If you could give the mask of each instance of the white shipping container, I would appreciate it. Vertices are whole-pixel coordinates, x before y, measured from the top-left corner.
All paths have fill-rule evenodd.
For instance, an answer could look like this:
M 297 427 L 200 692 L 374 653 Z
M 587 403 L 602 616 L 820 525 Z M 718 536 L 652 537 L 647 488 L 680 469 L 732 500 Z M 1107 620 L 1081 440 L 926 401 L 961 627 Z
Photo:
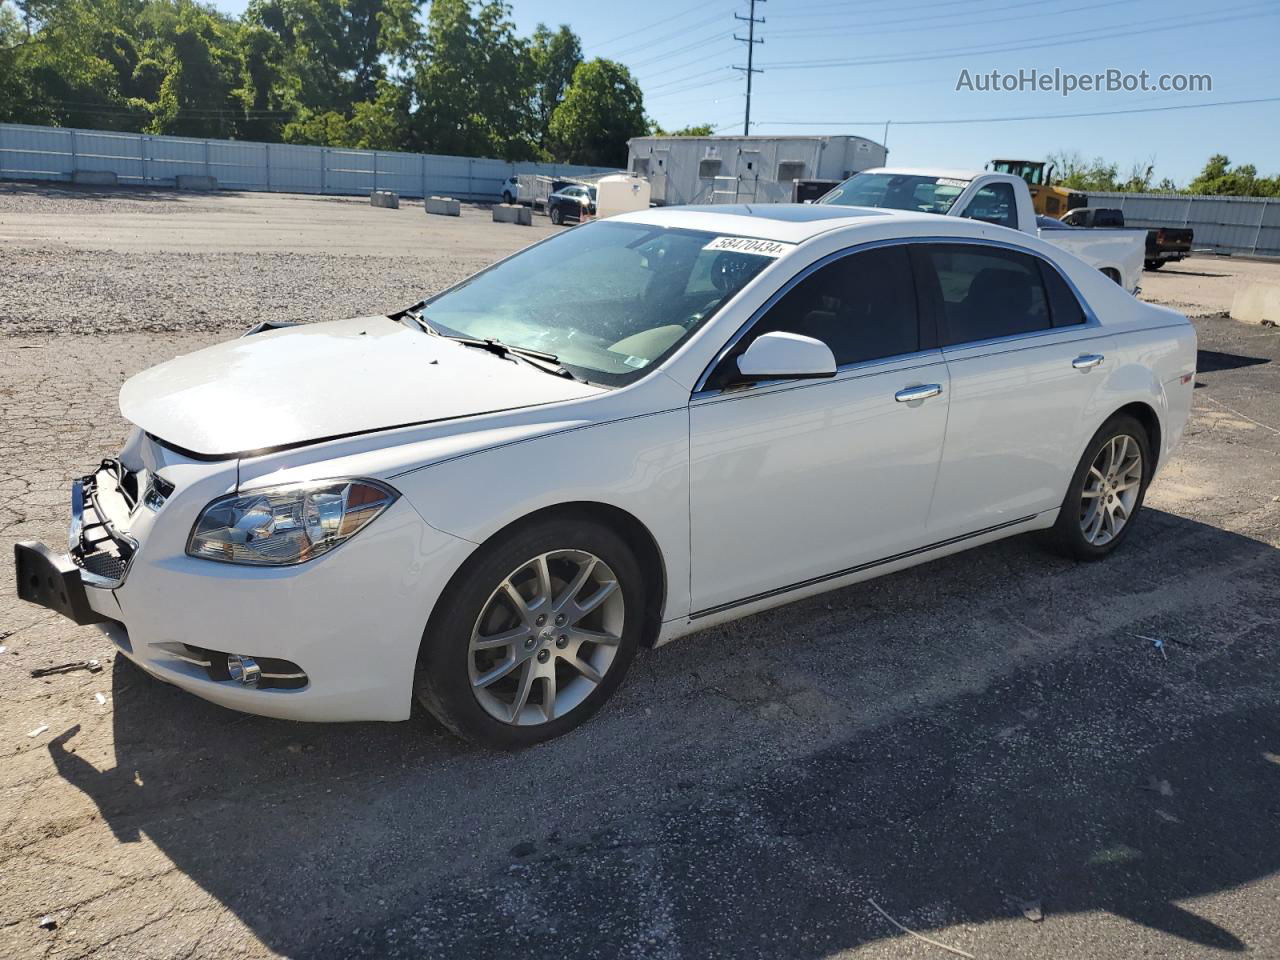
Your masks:
M 629 141 L 628 173 L 649 180 L 652 201 L 659 205 L 764 202 L 790 202 L 794 183 L 797 179 L 825 179 L 838 181 L 860 171 L 885 165 L 887 157 L 886 147 L 858 136 L 712 136 L 708 137 L 638 137 Z

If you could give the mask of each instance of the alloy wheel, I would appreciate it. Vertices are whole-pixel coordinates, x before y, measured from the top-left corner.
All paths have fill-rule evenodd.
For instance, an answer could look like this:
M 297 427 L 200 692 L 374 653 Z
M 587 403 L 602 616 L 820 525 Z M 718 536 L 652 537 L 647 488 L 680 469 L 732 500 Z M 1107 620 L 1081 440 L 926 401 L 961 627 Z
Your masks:
M 485 711 L 500 722 L 521 726 L 538 725 L 563 716 L 583 702 L 597 688 L 615 660 L 625 621 L 624 596 L 613 570 L 602 559 L 586 551 L 567 549 L 540 554 L 519 566 L 492 591 L 473 627 L 468 652 L 468 667 L 472 691 Z
M 1131 517 L 1140 494 L 1143 475 L 1143 458 L 1139 443 L 1126 434 L 1120 434 L 1107 441 L 1094 459 L 1085 478 L 1080 507 L 1080 527 L 1085 540 L 1095 546 L 1102 546 L 1115 539 Z

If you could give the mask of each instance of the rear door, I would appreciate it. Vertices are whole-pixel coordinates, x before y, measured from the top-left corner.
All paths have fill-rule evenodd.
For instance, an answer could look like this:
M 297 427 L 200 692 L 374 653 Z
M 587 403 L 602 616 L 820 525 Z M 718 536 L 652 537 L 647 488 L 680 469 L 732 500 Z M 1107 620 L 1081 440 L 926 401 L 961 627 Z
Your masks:
M 1112 344 L 1062 274 L 1050 262 L 1032 254 L 994 244 L 936 242 L 916 250 L 917 271 L 924 279 L 924 293 L 936 315 L 951 387 L 949 418 L 935 496 L 929 520 L 931 540 L 959 536 L 1014 522 L 1059 506 L 1086 440 L 1088 425 L 1098 422 L 1098 393 L 1112 361 Z
M 800 275 L 777 295 L 712 371 L 708 386 L 693 397 L 690 409 L 691 478 L 690 483 L 692 588 L 694 611 L 706 614 L 823 579 L 921 545 L 946 424 L 947 399 L 946 366 L 930 332 L 921 329 L 910 257 L 904 245 L 847 253 Z M 831 379 L 731 384 L 737 356 L 761 333 L 784 330 L 822 340 L 833 350 L 839 369 Z

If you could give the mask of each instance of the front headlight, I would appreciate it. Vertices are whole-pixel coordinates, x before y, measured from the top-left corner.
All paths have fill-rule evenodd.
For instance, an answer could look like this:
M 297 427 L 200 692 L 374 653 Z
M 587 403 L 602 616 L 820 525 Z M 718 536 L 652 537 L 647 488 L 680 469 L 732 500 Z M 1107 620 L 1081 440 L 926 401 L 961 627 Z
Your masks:
M 292 565 L 312 560 L 345 542 L 379 515 L 398 497 L 398 493 L 384 484 L 371 479 L 339 479 L 303 485 L 278 486 L 219 498 L 204 508 L 191 533 L 186 549 L 187 555 L 222 562 L 253 565 Z

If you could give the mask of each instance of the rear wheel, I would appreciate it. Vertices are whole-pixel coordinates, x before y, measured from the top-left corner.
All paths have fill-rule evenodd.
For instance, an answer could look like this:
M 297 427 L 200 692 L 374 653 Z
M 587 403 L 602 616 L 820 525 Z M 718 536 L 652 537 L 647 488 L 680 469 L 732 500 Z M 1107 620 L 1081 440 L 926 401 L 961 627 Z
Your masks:
M 1160 269 L 1164 265 L 1164 261 L 1160 260 L 1147 260 L 1144 265 L 1147 270 L 1155 271 Z
M 453 731 L 468 739 L 491 747 L 512 748 L 533 744 L 566 733 L 594 714 L 615 691 L 635 654 L 643 621 L 644 581 L 639 564 L 623 540 L 610 529 L 588 521 L 554 520 L 533 524 L 501 542 L 484 546 L 451 587 L 424 635 L 415 687 L 419 701 Z
M 1107 421 L 1094 436 L 1084 454 L 1073 477 L 1054 527 L 1049 531 L 1052 544 L 1061 552 L 1081 560 L 1100 559 L 1110 554 L 1127 536 L 1144 499 L 1153 464 L 1148 436 L 1142 425 L 1130 415 L 1118 415 Z

